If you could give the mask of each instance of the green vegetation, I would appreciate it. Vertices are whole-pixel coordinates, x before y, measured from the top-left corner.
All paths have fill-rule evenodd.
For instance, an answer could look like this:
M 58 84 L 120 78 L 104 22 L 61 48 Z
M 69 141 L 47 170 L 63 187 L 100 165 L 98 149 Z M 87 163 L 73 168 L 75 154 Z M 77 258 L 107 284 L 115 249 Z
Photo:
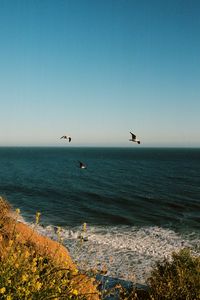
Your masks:
M 176 253 L 172 253 L 172 261 L 166 260 L 162 263 L 158 262 L 155 268 L 152 272 L 151 276 L 148 281 L 150 288 L 151 299 L 156 300 L 200 300 L 200 257 L 195 257 L 191 255 L 189 249 L 183 249 Z
M 172 257 L 170 261 L 166 259 L 162 262 L 157 262 L 154 268 L 148 281 L 148 285 L 147 290 L 138 290 L 134 288 L 128 291 L 121 288 L 119 293 L 120 295 L 120 299 L 127 300 L 200 300 L 200 257 L 196 257 L 191 254 L 190 250 L 185 248 L 181 250 L 177 253 L 172 253 Z
M 93 291 L 89 290 L 87 286 L 87 280 L 82 280 L 83 277 L 88 279 L 88 277 L 78 272 L 76 268 L 72 270 L 67 263 L 62 262 L 62 265 L 56 264 L 54 259 L 43 253 L 33 246 L 30 241 L 26 242 L 21 241 L 20 234 L 16 229 L 19 210 L 15 214 L 10 215 L 11 209 L 8 203 L 0 197 L 0 299 L 13 300 L 38 300 L 55 299 L 53 300 L 68 299 L 75 300 L 79 299 L 96 300 L 111 295 L 115 295 L 118 299 L 129 300 L 200 300 L 200 257 L 196 257 L 192 255 L 189 249 L 183 249 L 176 253 L 172 253 L 172 258 L 169 260 L 166 259 L 162 262 L 157 262 L 148 281 L 148 286 L 147 290 L 139 290 L 135 288 L 131 290 L 125 290 L 122 286 L 118 285 L 110 291 L 103 290 L 100 294 L 94 287 Z M 39 222 L 40 214 L 36 213 L 36 224 Z M 86 231 L 86 224 L 84 224 L 83 231 Z M 90 274 L 94 275 L 95 271 Z
M 25 243 L 21 241 L 20 236 L 16 229 L 17 221 L 19 210 L 17 209 L 14 219 L 9 216 L 10 207 L 8 203 L 0 197 L 0 277 L 0 299 L 13 300 L 21 300 L 64 299 L 69 299 L 73 300 L 82 299 L 91 299 L 87 296 L 89 295 L 88 290 L 84 293 L 81 292 L 81 279 L 83 284 L 86 282 L 82 278 L 76 268 L 73 270 L 68 268 L 68 265 L 63 262 L 62 266 L 56 265 L 54 259 L 47 256 L 42 256 L 41 254 L 29 241 Z M 36 215 L 36 223 L 38 223 L 40 215 L 38 212 Z
M 70 280 L 73 275 L 69 270 L 54 267 L 48 259 L 40 256 L 31 249 L 29 250 L 21 246 L 14 244 L 17 242 L 10 239 L 8 246 L 4 249 L 9 253 L 3 257 L 2 257 L 0 265 L 0 299 L 4 299 L 8 300 L 15 299 L 60 299 L 61 297 L 65 299 L 81 299 L 84 297 L 79 297 L 78 291 L 71 286 Z

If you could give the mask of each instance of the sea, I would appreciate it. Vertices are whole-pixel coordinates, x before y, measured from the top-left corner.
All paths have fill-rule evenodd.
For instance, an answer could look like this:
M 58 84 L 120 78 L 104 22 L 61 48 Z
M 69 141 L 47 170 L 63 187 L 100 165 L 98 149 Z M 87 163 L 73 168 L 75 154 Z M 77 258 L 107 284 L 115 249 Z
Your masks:
M 35 226 L 40 233 L 56 240 L 58 239 L 66 246 L 74 260 L 80 268 L 93 268 L 113 278 L 118 278 L 144 284 L 149 276 L 156 262 L 171 257 L 171 253 L 188 246 L 195 255 L 200 255 L 200 148 L 144 148 L 136 144 L 129 148 L 110 148 L 70 147 L 68 143 L 66 147 L 0 147 L 0 195 L 4 197 L 10 202 L 14 209 L 19 208 L 21 212 L 21 220 L 31 226 Z M 40 223 L 36 226 L 34 224 L 36 211 L 41 213 Z M 84 169 L 79 168 L 79 161 L 84 162 L 88 168 Z

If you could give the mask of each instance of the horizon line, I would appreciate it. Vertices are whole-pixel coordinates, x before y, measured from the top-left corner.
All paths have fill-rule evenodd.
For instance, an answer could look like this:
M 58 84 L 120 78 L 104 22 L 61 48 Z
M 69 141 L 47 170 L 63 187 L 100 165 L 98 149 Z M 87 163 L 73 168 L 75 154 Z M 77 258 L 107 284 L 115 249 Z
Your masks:
M 183 149 L 181 148 L 190 149 L 200 149 L 200 146 L 158 146 L 143 146 L 145 145 L 139 146 L 118 146 L 97 146 L 91 145 L 73 146 L 67 146 L 60 145 L 62 146 L 54 145 L 56 146 L 34 145 L 0 145 L 0 148 L 63 148 L 67 149 L 74 148 L 117 148 L 134 149 L 138 149 L 143 148 L 141 149 L 154 148 L 176 148 Z

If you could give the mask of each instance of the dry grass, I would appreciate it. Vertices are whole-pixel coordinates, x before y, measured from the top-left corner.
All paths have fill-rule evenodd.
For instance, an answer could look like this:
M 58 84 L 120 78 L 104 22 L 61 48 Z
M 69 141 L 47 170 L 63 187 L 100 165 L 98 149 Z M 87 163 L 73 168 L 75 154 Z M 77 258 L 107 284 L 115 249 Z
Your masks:
M 79 299 L 96 300 L 115 295 L 115 298 L 127 300 L 200 300 L 200 257 L 193 257 L 188 249 L 183 249 L 178 253 L 172 253 L 172 260 L 167 260 L 157 263 L 148 281 L 149 290 L 137 290 L 135 287 L 128 291 L 119 285 L 109 290 L 104 289 L 100 294 L 97 289 L 93 279 L 91 277 L 79 272 L 76 266 L 72 260 L 67 250 L 60 242 L 56 242 L 40 235 L 33 229 L 24 224 L 17 221 L 19 210 L 13 211 L 8 202 L 7 202 L 0 196 L 0 299 L 13 300 L 21 300 L 70 299 L 75 300 Z M 39 222 L 40 214 L 36 213 L 36 224 Z M 83 231 L 86 231 L 86 224 L 84 224 Z M 91 274 L 95 275 L 95 271 L 90 270 Z
M 92 279 L 84 275 L 79 273 L 75 265 L 72 261 L 65 247 L 60 244 L 40 235 L 28 226 L 17 221 L 19 210 L 14 213 L 11 209 L 10 205 L 0 196 L 0 299 L 5 299 L 9 300 L 14 299 L 18 300 L 33 299 L 80 299 L 95 300 L 99 299 L 98 292 Z M 36 224 L 39 220 L 38 212 L 36 215 Z

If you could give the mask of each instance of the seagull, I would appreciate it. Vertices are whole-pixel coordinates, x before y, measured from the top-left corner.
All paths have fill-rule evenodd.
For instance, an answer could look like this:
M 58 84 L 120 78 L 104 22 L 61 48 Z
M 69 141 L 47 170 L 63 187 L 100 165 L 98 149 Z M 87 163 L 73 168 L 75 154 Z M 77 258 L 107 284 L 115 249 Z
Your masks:
M 87 167 L 83 162 L 79 161 L 79 168 L 84 169 L 88 168 Z
M 128 140 L 134 142 L 135 142 L 139 144 L 140 144 L 140 139 L 139 141 L 136 137 L 136 135 L 131 132 L 130 131 L 131 137 L 132 138 Z
M 69 139 L 69 142 L 71 142 L 71 137 L 69 135 L 69 137 L 65 135 L 60 138 L 61 139 Z

